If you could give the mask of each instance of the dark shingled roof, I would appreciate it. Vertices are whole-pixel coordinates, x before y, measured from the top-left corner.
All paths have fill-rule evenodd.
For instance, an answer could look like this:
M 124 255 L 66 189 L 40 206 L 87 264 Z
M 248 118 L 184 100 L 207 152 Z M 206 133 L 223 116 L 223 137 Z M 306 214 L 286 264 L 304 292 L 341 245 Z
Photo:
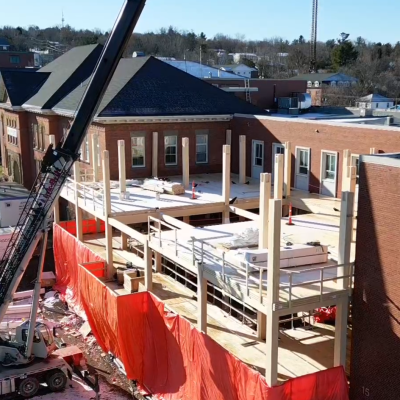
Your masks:
M 92 73 L 99 58 L 103 46 L 99 45 L 89 45 L 85 46 L 75 47 L 38 71 L 39 72 L 51 73 L 49 77 L 38 93 L 26 101 L 26 105 L 37 107 L 44 109 L 51 109 L 74 89 L 88 78 Z
M 221 115 L 238 113 L 251 114 L 263 114 L 265 111 L 245 101 L 210 84 L 153 57 L 139 57 L 141 58 L 122 59 L 114 75 L 98 110 L 98 116 L 102 117 L 123 116 L 162 116 L 185 115 Z M 78 87 L 55 106 L 53 110 L 75 111 L 82 97 L 87 81 L 82 86 Z
M 21 106 L 28 99 L 37 93 L 38 91 L 43 85 L 50 74 L 43 72 L 37 72 L 31 69 L 0 69 L 0 73 L 3 85 L 8 95 L 8 97 L 12 106 Z

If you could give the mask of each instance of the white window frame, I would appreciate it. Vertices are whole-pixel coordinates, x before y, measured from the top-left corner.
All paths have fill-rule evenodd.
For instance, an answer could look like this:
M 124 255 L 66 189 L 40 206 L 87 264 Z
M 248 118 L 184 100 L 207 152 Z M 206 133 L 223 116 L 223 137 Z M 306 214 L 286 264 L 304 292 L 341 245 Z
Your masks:
M 321 149 L 320 170 L 320 180 L 319 184 L 320 188 L 319 193 L 323 192 L 322 191 L 323 183 L 326 170 L 325 171 L 326 160 L 325 155 L 330 154 L 335 155 L 336 159 L 336 171 L 335 178 L 331 181 L 334 182 L 335 190 L 335 198 L 337 194 L 337 189 L 338 169 L 338 152 L 336 151 L 327 150 L 323 149 L 322 151 Z
M 178 163 L 178 135 L 174 134 L 165 134 L 164 137 L 164 162 L 166 166 L 176 166 Z M 175 148 L 175 154 L 174 152 L 175 158 L 175 162 L 167 162 L 167 156 L 170 156 L 174 154 L 167 154 L 167 148 Z M 168 144 L 167 141 L 171 139 L 174 138 L 176 143 L 172 144 Z
M 296 174 L 304 176 L 309 176 L 310 174 L 310 158 L 311 148 L 308 147 L 296 146 L 295 150 L 296 160 Z M 304 151 L 308 153 L 307 164 L 308 162 L 308 170 L 307 174 L 304 174 L 300 172 L 300 163 L 301 159 L 297 160 L 297 157 L 298 151 Z
M 132 168 L 142 168 L 146 166 L 146 136 L 143 132 L 143 134 L 139 134 L 133 133 L 131 135 L 131 162 Z M 139 146 L 143 147 L 143 164 L 139 165 L 133 165 L 133 160 L 134 156 L 133 147 L 134 149 L 133 140 L 136 139 L 141 139 L 143 140 L 143 144 L 139 145 Z
M 253 140 L 252 159 L 252 166 L 258 168 L 263 168 L 264 166 L 264 151 L 265 153 L 264 146 L 264 142 L 262 141 L 257 140 Z M 261 146 L 261 148 L 262 152 L 261 157 L 257 157 L 257 150 L 256 152 L 257 146 Z M 257 165 L 256 163 L 256 159 L 260 159 L 261 161 L 261 165 Z
M 196 133 L 196 164 L 207 164 L 209 159 L 209 134 L 207 133 Z M 205 146 L 206 151 L 205 152 L 206 156 L 206 160 L 204 161 L 198 161 L 198 154 L 203 154 L 203 152 L 200 153 L 198 150 L 198 146 Z M 198 138 L 201 137 L 205 137 L 205 143 L 198 143 Z
M 284 155 L 286 151 L 285 144 L 277 142 L 273 143 L 272 144 L 272 151 L 271 153 L 272 165 L 271 167 L 272 177 L 274 177 L 275 169 L 275 156 L 278 154 L 283 154 Z M 275 150 L 279 148 L 279 149 L 283 148 L 283 153 L 279 152 L 280 153 L 275 152 L 277 151 Z

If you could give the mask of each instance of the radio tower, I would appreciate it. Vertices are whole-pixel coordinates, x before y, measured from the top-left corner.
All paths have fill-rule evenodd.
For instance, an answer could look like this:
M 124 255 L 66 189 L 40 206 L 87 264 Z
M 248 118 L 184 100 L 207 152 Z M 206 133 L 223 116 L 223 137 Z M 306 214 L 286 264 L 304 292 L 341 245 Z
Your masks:
M 317 47 L 317 37 L 318 15 L 318 0 L 312 0 L 313 1 L 312 16 L 312 29 L 311 33 L 310 50 L 310 72 L 315 74 L 316 70 Z
M 64 28 L 64 22 L 65 22 L 63 10 L 62 12 L 62 26 L 60 27 Z

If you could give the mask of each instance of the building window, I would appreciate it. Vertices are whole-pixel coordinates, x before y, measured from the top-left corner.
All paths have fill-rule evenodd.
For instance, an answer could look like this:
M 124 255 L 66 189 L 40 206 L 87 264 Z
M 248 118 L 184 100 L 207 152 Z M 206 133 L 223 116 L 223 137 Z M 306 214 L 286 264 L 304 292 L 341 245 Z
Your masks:
M 13 64 L 19 64 L 20 62 L 20 57 L 18 56 L 13 55 L 15 56 L 10 56 L 10 63 Z
M 38 175 L 41 171 L 42 161 L 40 160 L 35 160 L 36 168 L 36 174 Z
M 164 137 L 164 145 L 165 161 L 165 165 L 177 165 L 177 136 L 175 135 L 171 136 L 169 135 Z
M 97 159 L 98 165 L 100 168 L 101 164 L 101 149 L 100 144 L 97 140 Z
M 299 149 L 299 168 L 298 173 L 302 175 L 308 175 L 309 167 L 309 154 L 308 150 Z
M 37 135 L 38 139 L 37 140 L 37 150 L 44 151 L 45 147 L 45 127 L 42 125 L 41 125 L 37 127 L 38 130 Z
M 208 161 L 208 134 L 196 134 L 196 163 L 207 163 Z
M 8 143 L 9 143 L 16 146 L 18 145 L 18 132 L 16 128 L 16 124 L 17 125 L 15 120 L 10 119 L 7 121 L 9 126 L 7 126 L 7 139 Z
M 32 141 L 34 149 L 37 149 L 39 145 L 38 134 L 38 126 L 37 124 L 33 124 L 31 125 Z
M 132 160 L 132 167 L 144 167 L 145 165 L 145 136 L 132 136 L 131 138 Z
M 87 162 L 90 163 L 90 153 L 89 142 L 89 138 L 87 134 L 86 134 L 83 142 L 81 146 L 81 161 Z
M 68 135 L 69 129 L 67 127 L 63 127 L 63 136 L 62 138 L 63 142 L 64 142 Z
M 326 154 L 325 159 L 325 179 L 334 180 L 336 176 L 336 155 L 334 154 Z

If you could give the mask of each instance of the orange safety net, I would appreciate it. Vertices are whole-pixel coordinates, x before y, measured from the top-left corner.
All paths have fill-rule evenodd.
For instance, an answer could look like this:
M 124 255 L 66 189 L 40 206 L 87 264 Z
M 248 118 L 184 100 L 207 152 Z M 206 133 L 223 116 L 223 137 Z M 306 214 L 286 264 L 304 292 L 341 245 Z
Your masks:
M 99 232 L 104 232 L 105 230 L 105 225 L 104 221 L 100 220 L 99 231 L 97 231 L 97 224 L 95 219 L 92 219 L 88 220 L 83 220 L 82 223 L 82 233 L 85 234 L 93 234 Z M 76 221 L 63 221 L 59 223 L 59 227 L 60 226 L 68 232 L 75 236 L 76 236 Z
M 197 400 L 348 400 L 348 388 L 344 371 L 342 367 L 331 369 L 289 380 L 282 385 L 270 388 L 262 375 L 250 368 L 209 337 L 200 332 L 185 319 L 164 309 L 164 304 L 147 291 L 118 297 L 98 279 L 98 257 L 59 226 L 54 226 L 54 244 L 57 278 L 57 289 L 74 293 L 66 298 L 84 311 L 98 343 L 104 351 L 112 351 L 123 363 L 129 379 L 138 381 L 157 398 L 168 400 L 188 399 Z

